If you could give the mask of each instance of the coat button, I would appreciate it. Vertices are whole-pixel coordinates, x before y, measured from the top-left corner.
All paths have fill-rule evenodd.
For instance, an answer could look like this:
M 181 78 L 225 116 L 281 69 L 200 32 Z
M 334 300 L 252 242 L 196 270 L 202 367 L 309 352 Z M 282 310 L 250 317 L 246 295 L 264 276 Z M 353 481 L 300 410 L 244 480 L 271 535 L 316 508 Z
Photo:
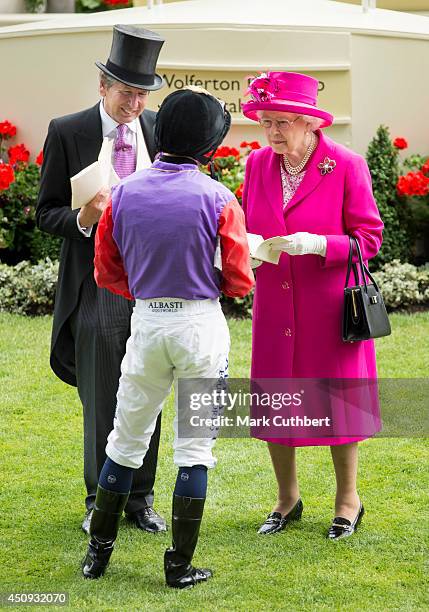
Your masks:
M 284 288 L 285 290 L 290 288 L 290 286 L 288 282 L 284 281 L 281 286 L 282 286 L 283 290 Z
M 292 334 L 292 333 L 290 328 L 286 328 L 284 331 L 285 336 L 291 336 Z

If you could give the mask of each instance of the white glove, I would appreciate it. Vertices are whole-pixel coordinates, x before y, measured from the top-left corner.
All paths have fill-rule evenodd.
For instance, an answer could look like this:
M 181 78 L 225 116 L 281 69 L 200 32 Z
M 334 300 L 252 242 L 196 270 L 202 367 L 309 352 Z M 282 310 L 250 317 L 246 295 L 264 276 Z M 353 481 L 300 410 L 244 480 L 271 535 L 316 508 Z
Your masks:
M 262 260 L 257 259 L 250 256 L 250 266 L 252 270 L 253 270 L 260 266 L 263 262 Z
M 282 237 L 287 241 L 285 244 L 275 244 L 270 248 L 274 251 L 282 251 L 287 253 L 290 255 L 302 255 L 311 254 L 323 256 L 326 256 L 327 240 L 325 236 L 313 234 L 306 232 L 299 232 Z

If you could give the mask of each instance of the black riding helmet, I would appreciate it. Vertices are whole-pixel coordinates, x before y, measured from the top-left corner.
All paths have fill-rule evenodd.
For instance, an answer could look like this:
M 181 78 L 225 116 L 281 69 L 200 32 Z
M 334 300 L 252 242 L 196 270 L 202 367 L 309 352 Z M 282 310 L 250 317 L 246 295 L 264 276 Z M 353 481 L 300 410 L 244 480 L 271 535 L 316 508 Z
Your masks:
M 220 101 L 204 90 L 192 89 L 185 88 L 169 94 L 162 103 L 157 113 L 155 125 L 155 145 L 159 151 L 175 155 L 192 157 L 204 165 L 208 164 L 229 130 L 231 123 L 231 116 Z

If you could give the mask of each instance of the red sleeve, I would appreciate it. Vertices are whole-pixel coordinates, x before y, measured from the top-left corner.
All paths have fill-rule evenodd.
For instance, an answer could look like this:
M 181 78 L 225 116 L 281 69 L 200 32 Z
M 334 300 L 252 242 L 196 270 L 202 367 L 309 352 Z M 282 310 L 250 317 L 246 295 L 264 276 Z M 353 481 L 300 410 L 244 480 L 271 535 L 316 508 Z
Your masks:
M 245 225 L 244 213 L 237 201 L 234 199 L 225 205 L 220 216 L 218 233 L 220 237 L 222 258 L 222 276 L 221 289 L 224 294 L 230 297 L 242 297 L 248 294 L 254 285 L 254 278 L 253 273 L 250 267 L 250 258 Z
M 127 274 L 125 271 L 120 253 L 113 236 L 112 204 L 110 200 L 99 221 L 95 237 L 95 254 L 94 265 L 95 269 L 94 274 L 95 280 L 98 286 L 107 289 L 113 293 L 120 295 L 130 300 L 134 299 L 129 291 Z

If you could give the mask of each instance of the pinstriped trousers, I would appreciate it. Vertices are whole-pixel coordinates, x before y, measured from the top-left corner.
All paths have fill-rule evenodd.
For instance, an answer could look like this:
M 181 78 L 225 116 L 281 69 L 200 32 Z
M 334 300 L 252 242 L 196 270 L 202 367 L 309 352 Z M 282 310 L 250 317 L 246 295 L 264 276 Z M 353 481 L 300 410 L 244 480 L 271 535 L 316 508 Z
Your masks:
M 70 320 L 70 327 L 74 338 L 77 385 L 79 395 L 83 408 L 84 432 L 84 478 L 87 491 L 86 504 L 87 508 L 93 507 L 100 472 L 106 459 L 105 449 L 108 435 L 112 429 L 116 406 L 116 398 L 121 370 L 121 363 L 125 353 L 126 343 L 130 333 L 130 319 L 133 307 L 133 303 L 104 289 L 98 288 L 91 273 L 86 278 L 81 287 L 78 305 Z M 125 512 L 130 513 L 153 503 L 153 488 L 155 479 L 160 433 L 161 414 L 159 415 L 143 465 L 134 473 L 133 484 Z

